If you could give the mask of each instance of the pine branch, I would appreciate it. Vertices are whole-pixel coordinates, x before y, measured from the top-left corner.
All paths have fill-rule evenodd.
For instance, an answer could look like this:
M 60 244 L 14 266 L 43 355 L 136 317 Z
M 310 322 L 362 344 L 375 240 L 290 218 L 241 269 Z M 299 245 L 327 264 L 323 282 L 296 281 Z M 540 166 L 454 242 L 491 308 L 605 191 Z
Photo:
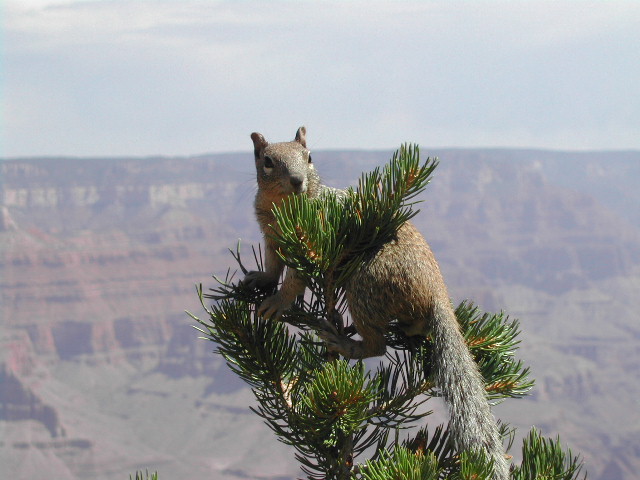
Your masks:
M 158 476 L 157 472 L 155 472 L 151 474 L 149 474 L 148 470 L 144 473 L 144 475 L 142 471 L 136 471 L 135 475 L 135 479 L 130 475 L 129 477 L 130 479 L 131 480 L 158 480 Z
M 508 397 L 517 398 L 527 395 L 533 386 L 535 381 L 529 379 L 530 369 L 524 367 L 521 361 L 515 359 L 515 353 L 520 343 L 517 339 L 520 333 L 518 320 L 511 320 L 502 312 L 495 314 L 483 313 L 470 302 L 462 302 L 456 309 L 456 316 L 460 324 L 467 343 L 478 364 L 487 384 L 486 389 L 490 398 L 495 400 Z
M 221 300 L 210 308 L 204 307 L 211 321 L 204 321 L 193 315 L 205 337 L 218 345 L 217 352 L 223 355 L 231 369 L 251 386 L 259 405 L 251 409 L 264 420 L 282 442 L 293 446 L 298 452 L 298 457 L 310 478 L 333 471 L 338 479 L 347 474 L 354 457 L 374 445 L 386 447 L 389 429 L 409 425 L 427 414 L 416 414 L 416 409 L 425 399 L 416 403 L 414 397 L 423 390 L 424 380 L 415 362 L 398 361 L 386 367 L 381 367 L 373 376 L 366 372 L 361 362 L 351 366 L 346 361 L 326 362 L 324 349 L 305 332 L 299 339 L 287 331 L 284 323 L 267 321 L 255 317 L 253 307 L 239 301 Z M 198 291 L 202 303 L 204 299 L 201 286 Z
M 413 438 L 405 440 L 402 445 L 417 454 L 430 454 L 435 456 L 440 469 L 444 472 L 450 472 L 455 467 L 457 460 L 455 451 L 449 430 L 442 425 L 438 425 L 432 433 L 429 432 L 428 426 L 419 429 Z
M 424 410 L 425 402 L 438 394 L 432 382 L 431 339 L 422 337 L 408 337 L 393 322 L 385 337 L 392 350 L 374 371 L 366 371 L 364 363 L 333 359 L 313 332 L 331 327 L 346 335 L 353 335 L 344 298 L 344 286 L 371 250 L 389 241 L 403 224 L 417 213 L 415 199 L 427 184 L 438 161 L 429 159 L 421 165 L 417 146 L 404 145 L 385 168 L 362 175 L 357 188 L 341 192 L 329 190 L 316 199 L 293 195 L 274 211 L 280 234 L 275 237 L 283 261 L 306 279 L 310 292 L 283 315 L 282 322 L 266 321 L 256 316 L 256 307 L 274 291 L 252 291 L 235 278 L 238 270 L 246 275 L 248 271 L 240 254 L 240 244 L 231 253 L 238 266 L 236 271 L 228 270 L 224 279 L 214 277 L 218 285 L 205 294 L 199 285 L 198 296 L 209 318 L 202 321 L 192 314 L 205 338 L 215 342 L 230 368 L 250 385 L 259 405 L 251 408 L 270 427 L 280 441 L 296 448 L 296 457 L 308 478 L 377 480 L 383 478 L 486 478 L 492 463 L 483 452 L 455 452 L 447 427 L 439 426 L 430 435 L 426 427 L 402 443 L 399 436 L 432 412 Z M 463 302 L 455 310 L 462 332 L 479 365 L 490 399 L 497 400 L 526 395 L 533 385 L 528 369 L 514 356 L 519 344 L 519 323 L 503 314 L 485 314 L 471 303 Z M 523 464 L 514 471 L 514 480 L 541 478 L 572 480 L 580 473 L 581 465 L 571 454 L 562 452 L 558 442 L 545 441 L 533 431 L 523 448 Z M 373 449 L 372 458 L 360 466 L 355 463 L 356 457 Z M 263 270 L 261 250 L 252 250 L 257 270 Z M 206 308 L 205 299 L 215 300 L 215 304 Z M 508 436 L 508 426 L 502 425 L 501 434 Z
M 523 442 L 522 453 L 523 460 L 520 466 L 515 468 L 513 474 L 513 480 L 572 480 L 580 478 L 586 479 L 586 472 L 582 475 L 583 464 L 579 457 L 573 455 L 570 449 L 563 450 L 558 437 L 554 440 L 542 437 L 536 429 L 532 429 L 528 436 Z
M 410 207 L 416 204 L 415 197 L 423 191 L 437 165 L 437 161 L 429 158 L 421 166 L 418 146 L 405 144 L 394 155 L 390 162 L 382 171 L 378 168 L 362 176 L 356 190 L 350 188 L 339 194 L 331 190 L 314 199 L 303 196 L 290 196 L 278 207 L 273 210 L 281 234 L 276 234 L 274 238 L 280 247 L 279 254 L 286 265 L 297 270 L 310 284 L 312 291 L 315 285 L 319 290 L 315 292 L 321 296 L 329 289 L 338 290 L 345 286 L 348 279 L 361 264 L 367 254 L 374 248 L 389 242 L 404 223 L 419 212 Z
M 383 452 L 377 460 L 373 460 L 367 461 L 355 478 L 363 480 L 388 480 L 392 479 L 413 480 L 437 480 L 440 476 L 440 469 L 437 461 L 433 453 L 417 452 L 411 451 L 404 447 L 400 446 L 393 450 L 393 453 Z

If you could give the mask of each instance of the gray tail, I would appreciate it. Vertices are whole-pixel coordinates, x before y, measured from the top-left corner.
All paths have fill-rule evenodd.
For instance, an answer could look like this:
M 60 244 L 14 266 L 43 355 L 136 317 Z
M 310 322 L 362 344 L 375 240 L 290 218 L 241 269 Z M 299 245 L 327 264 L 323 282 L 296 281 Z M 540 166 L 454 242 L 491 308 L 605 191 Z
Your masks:
M 485 389 L 484 381 L 462 335 L 454 312 L 448 301 L 444 306 L 441 302 L 436 302 L 433 322 L 435 381 L 449 407 L 451 429 L 458 448 L 462 450 L 476 449 L 481 446 L 494 461 L 494 480 L 507 480 L 509 476 L 509 467 L 504 454 L 504 450 L 496 421 L 490 409 Z

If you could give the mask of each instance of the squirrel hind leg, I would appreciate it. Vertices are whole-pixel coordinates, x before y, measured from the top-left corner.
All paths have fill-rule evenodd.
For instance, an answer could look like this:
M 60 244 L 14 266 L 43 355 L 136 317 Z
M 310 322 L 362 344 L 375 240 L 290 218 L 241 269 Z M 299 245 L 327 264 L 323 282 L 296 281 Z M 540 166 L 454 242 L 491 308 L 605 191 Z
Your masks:
M 427 336 L 429 329 L 430 322 L 427 316 L 423 315 L 423 316 L 413 318 L 409 321 L 405 322 L 399 321 L 398 325 L 405 335 L 409 337 L 418 336 Z

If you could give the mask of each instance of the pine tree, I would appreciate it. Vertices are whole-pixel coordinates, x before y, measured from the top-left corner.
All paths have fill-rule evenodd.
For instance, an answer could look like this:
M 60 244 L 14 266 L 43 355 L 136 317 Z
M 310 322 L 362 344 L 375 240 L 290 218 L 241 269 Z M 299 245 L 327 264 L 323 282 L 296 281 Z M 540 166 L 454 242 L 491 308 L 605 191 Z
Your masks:
M 439 395 L 432 378 L 430 338 L 407 337 L 393 324 L 387 336 L 388 353 L 376 362 L 346 361 L 327 349 L 316 333 L 329 329 L 351 337 L 355 332 L 349 322 L 343 287 L 369 251 L 390 240 L 401 225 L 416 214 L 416 197 L 425 189 L 438 162 L 429 158 L 421 164 L 418 146 L 403 145 L 385 167 L 362 175 L 357 188 L 327 193 L 316 199 L 293 195 L 274 213 L 282 234 L 276 238 L 283 261 L 306 279 L 309 291 L 278 321 L 267 321 L 254 314 L 258 305 L 274 291 L 256 291 L 246 288 L 229 268 L 225 279 L 216 278 L 218 285 L 205 294 L 201 284 L 197 291 L 208 318 L 202 320 L 192 314 L 205 338 L 213 341 L 231 369 L 251 387 L 258 404 L 251 409 L 266 422 L 280 441 L 292 446 L 304 473 L 311 479 L 488 479 L 492 462 L 480 451 L 455 451 L 446 425 L 428 429 L 426 420 L 432 412 L 425 410 L 428 400 Z M 518 346 L 519 324 L 503 313 L 486 314 L 470 302 L 462 302 L 455 311 L 465 337 L 485 379 L 487 395 L 493 403 L 526 395 L 533 386 L 528 367 L 514 357 Z M 511 470 L 513 479 L 577 479 L 583 474 L 580 459 L 555 441 L 544 438 L 533 429 L 522 445 L 522 463 Z M 513 441 L 513 430 L 503 423 L 500 428 L 509 449 Z M 242 274 L 247 273 L 238 245 L 233 256 Z M 252 249 L 257 269 L 262 269 L 261 250 Z

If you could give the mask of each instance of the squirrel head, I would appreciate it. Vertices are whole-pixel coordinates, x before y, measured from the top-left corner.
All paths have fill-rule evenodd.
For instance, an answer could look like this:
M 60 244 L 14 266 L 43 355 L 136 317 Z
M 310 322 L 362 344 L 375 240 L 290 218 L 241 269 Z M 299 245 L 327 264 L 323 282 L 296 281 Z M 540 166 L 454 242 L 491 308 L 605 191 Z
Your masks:
M 253 142 L 259 195 L 263 196 L 269 202 L 278 203 L 285 197 L 291 194 L 299 194 L 306 193 L 310 187 L 316 186 L 310 184 L 310 180 L 317 182 L 310 151 L 306 147 L 306 130 L 304 125 L 297 130 L 294 141 L 269 144 L 262 134 L 254 132 L 250 135 Z

